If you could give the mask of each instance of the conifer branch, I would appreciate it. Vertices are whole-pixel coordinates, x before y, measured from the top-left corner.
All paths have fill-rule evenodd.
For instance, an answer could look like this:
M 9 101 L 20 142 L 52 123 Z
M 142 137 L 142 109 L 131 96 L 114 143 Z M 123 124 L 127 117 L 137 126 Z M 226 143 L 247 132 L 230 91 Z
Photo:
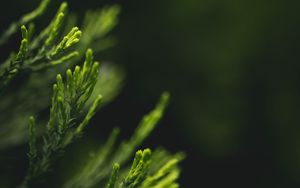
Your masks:
M 119 172 L 120 170 L 117 171 L 114 169 L 117 164 L 118 168 L 120 166 L 116 163 L 113 168 L 111 177 L 109 179 L 108 184 L 113 188 L 172 188 L 179 187 L 179 184 L 177 182 L 180 174 L 180 170 L 178 164 L 184 157 L 174 156 L 170 158 L 162 165 L 155 171 L 151 172 L 152 165 L 162 159 L 160 158 L 153 159 L 150 148 L 144 150 L 140 150 L 136 152 L 135 156 L 130 169 L 122 179 L 118 178 L 120 176 Z
M 134 188 L 139 186 L 147 176 L 147 172 L 149 168 L 151 156 L 151 151 L 150 149 L 146 149 L 142 151 L 142 150 L 137 151 L 133 162 L 130 170 L 127 176 L 124 181 L 124 182 L 121 183 L 120 187 L 129 188 Z
M 117 181 L 120 168 L 120 165 L 117 163 L 116 162 L 113 166 L 112 172 L 110 178 L 106 187 L 107 188 L 115 188 L 116 182 Z
M 151 112 L 144 116 L 135 131 L 131 138 L 127 141 L 123 141 L 116 149 L 112 149 L 117 135 L 116 133 L 112 133 L 104 147 L 100 149 L 95 155 L 95 157 L 89 159 L 85 165 L 84 168 L 79 171 L 71 178 L 68 181 L 64 186 L 64 188 L 91 188 L 102 183 L 110 174 L 111 167 L 115 162 L 121 166 L 126 164 L 130 158 L 134 153 L 136 149 L 149 135 L 155 127 L 162 116 L 168 103 L 169 99 L 169 95 L 166 91 L 161 95 L 160 99 L 155 107 Z M 147 150 L 145 155 L 150 152 Z
M 119 70 L 107 80 L 103 79 L 101 83 L 97 82 L 99 78 L 99 63 L 94 61 L 92 51 L 87 47 L 94 46 L 97 52 L 112 46 L 115 42 L 114 38 L 106 36 L 118 22 L 117 16 L 120 11 L 120 7 L 116 5 L 105 7 L 101 10 L 87 11 L 83 24 L 83 32 L 74 25 L 76 18 L 67 14 L 67 3 L 62 3 L 48 26 L 42 30 L 39 34 L 35 35 L 35 26 L 33 22 L 45 12 L 51 0 L 42 0 L 38 8 L 25 15 L 18 21 L 12 24 L 0 37 L 0 45 L 4 44 L 20 27 L 22 38 L 19 49 L 16 53 L 12 53 L 0 67 L 0 96 L 6 88 L 18 74 L 29 74 L 34 71 L 40 71 L 70 61 L 74 66 L 86 50 L 83 66 L 75 66 L 73 70 L 67 69 L 65 78 L 59 74 L 55 77 L 57 82 L 53 85 L 49 118 L 42 135 L 42 140 L 39 139 L 39 128 L 34 117 L 30 115 L 28 124 L 29 166 L 25 177 L 20 187 L 22 188 L 41 187 L 45 177 L 53 168 L 53 164 L 60 156 L 68 145 L 82 136 L 83 132 L 102 102 L 102 97 L 98 91 L 93 92 L 95 87 L 107 95 L 106 100 L 111 100 L 116 94 L 123 79 Z M 108 139 L 92 158 L 90 158 L 80 171 L 76 172 L 62 187 L 67 188 L 92 188 L 97 186 L 109 188 L 176 188 L 180 186 L 177 182 L 180 172 L 178 164 L 184 157 L 181 153 L 173 155 L 163 150 L 156 150 L 152 153 L 150 149 L 138 150 L 131 165 L 129 161 L 137 149 L 149 135 L 162 117 L 169 100 L 169 94 L 164 92 L 154 109 L 142 119 L 131 138 L 116 145 L 119 129 L 113 129 Z M 40 85 L 40 89 L 46 88 L 48 84 Z M 57 66 L 53 72 L 60 70 Z M 49 76 L 49 81 L 53 77 Z M 26 100 L 28 95 L 24 95 Z
M 5 61 L 7 62 L 0 66 L 0 94 L 2 93 L 13 78 L 20 72 L 38 71 L 53 66 L 63 63 L 79 55 L 77 51 L 73 51 L 67 54 L 66 55 L 66 50 L 70 48 L 79 42 L 81 36 L 81 32 L 77 27 L 73 27 L 67 35 L 57 44 L 59 36 L 59 33 L 62 29 L 62 24 L 66 13 L 67 5 L 64 1 L 61 5 L 55 17 L 48 26 L 37 38 L 31 39 L 33 32 L 33 27 L 31 23 L 29 32 L 23 24 L 21 27 L 22 39 L 19 51 L 16 55 L 9 58 Z M 26 16 L 24 20 L 32 20 L 30 15 Z M 39 45 L 43 45 L 39 49 L 35 52 Z M 35 14 L 40 13 L 40 9 Z M 27 56 L 28 53 L 31 56 Z M 29 41 L 34 40 L 31 42 Z
M 69 68 L 67 71 L 67 80 L 64 82 L 61 75 L 57 75 L 57 80 L 53 87 L 52 104 L 50 110 L 50 116 L 45 135 L 43 137 L 43 143 L 40 149 L 36 152 L 34 119 L 31 117 L 29 127 L 29 143 L 30 147 L 29 156 L 30 164 L 27 175 L 22 186 L 26 187 L 34 184 L 45 174 L 51 169 L 52 162 L 63 152 L 64 148 L 80 135 L 87 124 L 94 114 L 101 101 L 101 95 L 97 98 L 84 119 L 81 123 L 78 118 L 86 102 L 89 98 L 97 80 L 99 68 L 98 63 L 93 61 L 92 51 L 88 50 L 86 54 L 86 59 L 82 71 L 78 65 L 73 72 Z

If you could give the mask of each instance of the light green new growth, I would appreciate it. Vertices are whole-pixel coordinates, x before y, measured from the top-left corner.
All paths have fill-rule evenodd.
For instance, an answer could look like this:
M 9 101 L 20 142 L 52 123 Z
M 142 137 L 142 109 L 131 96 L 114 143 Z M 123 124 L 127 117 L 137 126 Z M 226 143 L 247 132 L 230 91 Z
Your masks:
M 21 61 L 25 58 L 28 47 L 28 44 L 29 40 L 27 28 L 23 25 L 21 27 L 22 39 L 21 44 L 19 50 L 19 52 L 17 54 L 15 62 L 16 61 Z
M 179 184 L 177 182 L 180 172 L 180 171 L 177 165 L 183 157 L 179 157 L 174 156 L 170 158 L 167 162 L 158 169 L 151 173 L 151 168 L 152 164 L 157 162 L 164 157 L 157 158 L 153 158 L 150 149 L 146 149 L 144 150 L 140 150 L 136 152 L 135 157 L 132 164 L 130 169 L 122 180 L 119 182 L 117 177 L 120 175 L 113 169 L 111 178 L 109 180 L 109 185 L 113 185 L 112 188 L 172 188 L 179 187 Z
M 5 65 L 0 66 L 0 95 L 5 88 L 13 78 L 19 71 L 19 70 L 23 64 L 28 50 L 28 45 L 29 39 L 28 32 L 25 26 L 21 26 L 22 40 L 19 49 L 16 56 L 11 58 L 9 65 Z M 2 71 L 1 73 L 1 69 L 2 67 Z
M 68 181 L 64 186 L 66 188 L 91 188 L 97 185 L 102 184 L 105 179 L 109 176 L 111 167 L 115 162 L 122 166 L 126 164 L 130 158 L 141 144 L 149 135 L 155 127 L 162 116 L 168 103 L 169 99 L 169 94 L 165 91 L 161 96 L 159 101 L 154 109 L 142 119 L 135 131 L 132 137 L 127 141 L 123 141 L 118 147 L 114 147 L 116 138 L 118 134 L 118 129 L 115 129 L 112 133 L 105 145 L 99 149 L 95 156 L 87 160 L 85 166 L 81 169 L 71 178 Z
M 61 21 L 66 21 L 62 19 L 68 15 L 67 13 L 68 5 L 66 2 L 62 2 L 55 15 L 50 22 L 49 25 L 40 32 L 39 35 L 36 36 L 32 42 L 32 49 L 35 49 L 44 45 L 45 45 L 46 42 L 44 41 L 50 40 L 49 37 L 51 34 L 49 35 L 50 31 L 52 34 L 53 37 L 54 31 L 56 31 L 56 34 L 59 35 L 57 38 L 61 38 L 60 32 L 57 30 L 61 30 L 63 26 L 63 24 L 58 24 L 60 20 Z M 61 16 L 62 14 L 63 16 L 63 17 Z M 74 26 L 73 24 L 72 27 Z M 54 40 L 56 39 L 51 39 Z
M 0 94 L 3 93 L 6 87 L 9 83 L 18 73 L 27 71 L 36 71 L 40 70 L 56 65 L 66 62 L 79 55 L 77 51 L 73 51 L 67 54 L 63 52 L 78 43 L 81 36 L 81 32 L 77 27 L 73 27 L 67 35 L 57 44 L 59 36 L 59 34 L 62 29 L 62 24 L 66 13 L 67 5 L 64 1 L 61 5 L 55 17 L 48 27 L 41 32 L 36 38 L 30 39 L 33 34 L 33 24 L 31 24 L 29 32 L 24 25 L 21 26 L 22 36 L 23 38 L 17 55 L 8 58 L 4 64 L 0 68 Z M 40 9 L 34 14 L 35 15 L 40 15 Z M 26 15 L 25 20 L 33 20 Z M 28 56 L 26 55 L 30 53 L 35 55 Z
M 115 188 L 115 185 L 117 180 L 120 167 L 121 166 L 117 163 L 115 163 L 113 167 L 111 175 L 107 185 L 106 188 Z
M 97 81 L 99 69 L 99 64 L 93 60 L 92 50 L 89 49 L 86 54 L 86 58 L 83 67 L 82 71 L 79 66 L 76 66 L 73 72 L 69 69 L 66 72 L 67 77 L 65 85 L 63 82 L 61 75 L 57 75 L 57 83 L 53 85 L 53 90 L 52 103 L 50 111 L 50 118 L 47 127 L 49 132 L 56 131 L 60 133 L 64 133 L 74 122 L 79 114 L 82 110 L 86 102 L 90 97 L 95 85 Z M 80 134 L 88 122 L 94 114 L 101 101 L 101 96 L 99 95 L 90 109 L 85 118 L 74 131 L 72 134 Z
M 146 177 L 147 176 L 147 172 L 149 168 L 151 156 L 151 151 L 150 149 L 146 149 L 142 151 L 141 150 L 137 151 L 133 162 L 130 170 L 125 180 L 121 183 L 121 187 L 132 188 L 138 187 L 141 183 Z
M 93 61 L 92 51 L 88 50 L 86 54 L 86 59 L 82 71 L 78 65 L 73 72 L 69 68 L 67 71 L 67 78 L 65 82 L 62 80 L 62 76 L 58 73 L 56 84 L 53 85 L 53 92 L 50 113 L 50 117 L 47 126 L 47 130 L 43 139 L 44 141 L 42 146 L 37 155 L 35 143 L 36 136 L 35 133 L 35 125 L 33 116 L 30 118 L 29 131 L 29 141 L 30 149 L 29 153 L 30 164 L 28 172 L 23 184 L 25 187 L 30 185 L 44 174 L 48 172 L 51 167 L 52 161 L 56 158 L 58 154 L 62 152 L 64 148 L 80 135 L 87 124 L 94 114 L 100 103 L 102 97 L 99 95 L 92 106 L 84 119 L 81 123 L 77 118 L 78 118 L 86 102 L 89 98 L 92 92 L 98 77 L 99 66 L 98 63 Z
M 55 20 L 50 30 L 49 36 L 48 37 L 45 42 L 45 45 L 48 46 L 52 45 L 55 39 L 57 38 L 59 30 L 61 27 L 63 21 L 64 15 L 64 13 L 62 12 L 60 12 L 55 19 Z
M 69 48 L 75 44 L 78 43 L 82 33 L 78 28 L 79 27 L 73 27 L 71 30 L 63 39 L 55 48 L 55 49 L 51 54 L 51 56 L 54 56 L 59 53 Z
M 176 165 L 178 164 L 179 160 L 175 158 L 169 161 L 154 174 L 146 178 L 143 182 L 140 187 L 142 188 L 155 187 L 159 188 L 160 187 L 173 187 L 178 185 L 175 183 L 179 176 L 179 169 L 176 169 Z

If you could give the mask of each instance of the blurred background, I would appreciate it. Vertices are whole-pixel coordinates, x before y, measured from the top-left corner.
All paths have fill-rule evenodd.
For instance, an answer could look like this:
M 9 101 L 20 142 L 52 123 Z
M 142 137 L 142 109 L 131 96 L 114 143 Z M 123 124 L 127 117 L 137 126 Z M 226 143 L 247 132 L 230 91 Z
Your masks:
M 102 52 L 97 58 L 122 66 L 126 73 L 125 83 L 118 97 L 98 113 L 93 126 L 87 131 L 94 143 L 101 134 L 107 134 L 113 126 L 120 126 L 123 135 L 130 134 L 142 116 L 152 108 L 162 91 L 166 90 L 171 93 L 171 103 L 163 120 L 143 146 L 148 147 L 156 147 L 161 145 L 173 152 L 182 151 L 187 152 L 187 158 L 182 164 L 183 171 L 180 181 L 182 187 L 217 187 L 221 186 L 246 187 L 293 187 L 300 186 L 300 74 L 299 54 L 300 30 L 299 2 L 290 0 L 255 0 L 249 1 L 227 0 L 173 0 L 129 1 L 87 0 L 83 1 L 69 1 L 71 9 L 79 13 L 86 9 L 100 8 L 104 5 L 118 3 L 122 8 L 118 25 L 112 32 L 118 42 L 114 47 Z M 37 0 L 31 2 L 12 0 L 0 7 L 2 14 L 0 22 L 2 31 L 10 22 L 39 4 Z

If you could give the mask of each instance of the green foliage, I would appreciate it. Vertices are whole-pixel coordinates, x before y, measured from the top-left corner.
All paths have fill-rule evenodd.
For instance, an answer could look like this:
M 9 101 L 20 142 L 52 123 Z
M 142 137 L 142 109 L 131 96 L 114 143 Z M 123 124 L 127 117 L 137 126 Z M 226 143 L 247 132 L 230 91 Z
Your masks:
M 114 188 L 116 184 L 117 178 L 118 180 L 118 175 L 120 167 L 121 166 L 117 163 L 116 162 L 113 166 L 112 172 L 110 178 L 106 187 L 107 188 Z
M 94 60 L 92 51 L 88 46 L 95 46 L 96 53 L 114 44 L 114 39 L 105 35 L 116 25 L 120 8 L 116 5 L 93 11 L 88 11 L 83 22 L 83 32 L 73 25 L 76 19 L 74 15 L 67 16 L 67 3 L 63 2 L 51 22 L 38 35 L 34 35 L 34 26 L 33 21 L 43 14 L 50 1 L 43 0 L 37 9 L 23 16 L 19 21 L 12 24 L 9 28 L 0 38 L 0 45 L 7 41 L 14 33 L 17 27 L 21 27 L 22 39 L 18 52 L 10 55 L 0 68 L 0 92 L 1 98 L 8 98 L 4 102 L 0 101 L 0 108 L 10 107 L 16 102 L 15 95 L 26 101 L 26 105 L 18 104 L 20 106 L 12 116 L 16 121 L 16 125 L 7 130 L 9 123 L 2 127 L 4 137 L 0 139 L 0 148 L 22 142 L 25 138 L 21 121 L 31 113 L 36 114 L 48 106 L 47 99 L 51 98 L 48 120 L 37 118 L 38 122 L 33 116 L 29 117 L 27 133 L 29 149 L 28 154 L 29 164 L 27 173 L 19 187 L 26 188 L 41 187 L 53 169 L 55 163 L 63 154 L 67 146 L 82 136 L 85 129 L 99 108 L 102 101 L 102 92 L 107 99 L 103 102 L 108 102 L 116 96 L 121 86 L 124 75 L 119 67 L 103 65 L 103 74 L 99 74 L 99 63 Z M 182 154 L 169 155 L 165 150 L 155 150 L 153 154 L 150 149 L 140 150 L 136 153 L 131 166 L 129 162 L 135 151 L 149 135 L 162 117 L 169 101 L 169 92 L 164 92 L 156 106 L 151 112 L 144 116 L 130 139 L 122 142 L 117 146 L 117 137 L 120 129 L 113 129 L 108 139 L 92 157 L 88 159 L 82 169 L 76 171 L 61 187 L 84 188 L 102 187 L 113 188 L 153 188 L 169 188 L 178 187 L 177 181 L 180 171 L 177 165 L 183 158 Z M 20 86 L 19 92 L 10 94 L 10 84 L 14 79 L 18 79 L 18 75 L 26 75 L 30 79 L 23 81 L 24 85 Z M 52 81 L 55 77 L 56 74 L 56 81 L 52 87 L 52 96 L 50 97 L 47 89 Z M 86 50 L 84 63 L 80 66 L 76 65 L 83 55 Z M 36 79 L 33 75 L 40 76 L 46 72 L 48 76 L 43 79 Z M 45 93 L 32 93 L 32 88 L 45 91 Z M 65 76 L 56 73 L 67 68 Z M 30 108 L 32 103 L 40 103 L 40 106 Z M 37 102 L 41 96 L 47 98 Z M 100 40 L 105 45 L 97 45 Z M 1 117 L 5 120 L 9 121 L 9 117 Z M 29 92 L 25 89 L 31 88 Z M 64 64 L 69 61 L 69 65 Z M 11 112 L 7 111 L 4 115 Z
M 132 188 L 138 187 L 145 178 L 146 178 L 147 172 L 149 168 L 150 162 L 151 151 L 150 149 L 146 149 L 142 151 L 141 150 L 137 151 L 133 162 L 130 170 L 127 176 L 124 181 L 124 182 L 121 183 L 121 187 L 125 187 Z
M 166 92 L 164 92 L 156 106 L 149 114 L 145 115 L 136 129 L 134 133 L 128 141 L 124 141 L 117 147 L 115 146 L 116 138 L 119 133 L 119 129 L 114 129 L 111 134 L 106 143 L 95 153 L 93 157 L 89 158 L 83 168 L 73 175 L 64 186 L 66 188 L 91 188 L 97 185 L 104 185 L 105 181 L 110 174 L 111 167 L 115 162 L 122 166 L 126 164 L 135 151 L 149 135 L 155 127 L 161 118 L 164 112 L 169 100 L 169 94 Z
M 23 184 L 25 186 L 31 186 L 33 182 L 42 177 L 51 167 L 52 162 L 64 149 L 64 148 L 80 135 L 87 124 L 94 114 L 101 101 L 102 96 L 100 95 L 95 99 L 94 103 L 86 115 L 83 121 L 81 122 L 77 119 L 85 104 L 91 95 L 97 80 L 99 67 L 98 63 L 93 61 L 92 51 L 88 50 L 86 54 L 86 59 L 82 69 L 82 71 L 78 65 L 73 72 L 69 69 L 67 71 L 67 78 L 65 83 L 64 83 L 60 74 L 57 75 L 57 80 L 53 87 L 52 104 L 50 110 L 50 117 L 47 125 L 47 129 L 43 137 L 43 142 L 41 147 L 37 152 L 35 128 L 35 121 L 33 117 L 30 117 L 29 130 L 29 154 L 30 164 L 28 172 Z
M 23 24 L 21 27 L 22 35 L 23 38 L 17 55 L 13 55 L 9 57 L 3 65 L 0 70 L 0 94 L 4 92 L 4 90 L 9 83 L 19 72 L 26 71 L 35 71 L 47 68 L 50 66 L 52 66 L 66 62 L 74 57 L 79 55 L 77 51 L 72 51 L 67 54 L 62 52 L 67 49 L 78 43 L 81 35 L 81 31 L 76 27 L 72 28 L 68 34 L 56 45 L 59 37 L 58 35 L 61 30 L 63 21 L 67 7 L 67 3 L 62 3 L 56 15 L 53 20 L 48 27 L 41 32 L 40 35 L 33 39 L 31 44 L 29 36 L 33 33 L 27 34 L 29 33 L 26 28 Z M 25 20 L 31 20 L 30 18 Z
M 179 184 L 175 181 L 179 178 L 180 172 L 178 164 L 184 157 L 181 153 L 175 156 L 170 157 L 165 161 L 157 166 L 159 168 L 153 169 L 153 163 L 159 163 L 159 160 L 164 160 L 162 159 L 168 155 L 164 153 L 163 156 L 159 156 L 155 153 L 156 156 L 153 156 L 150 149 L 146 149 L 144 150 L 140 150 L 136 152 L 133 162 L 129 171 L 125 171 L 123 178 L 119 178 L 119 172 L 120 167 L 118 163 L 115 163 L 113 167 L 111 176 L 108 182 L 107 187 L 129 188 L 172 188 L 179 187 Z
M 49 105 L 48 98 L 51 97 L 51 90 L 49 86 L 52 85 L 53 81 L 56 77 L 57 72 L 63 72 L 66 68 L 71 68 L 79 63 L 88 47 L 93 47 L 96 54 L 114 45 L 116 41 L 113 36 L 107 36 L 117 23 L 117 17 L 120 10 L 118 5 L 107 6 L 102 9 L 96 10 L 88 10 L 82 23 L 77 23 L 76 14 L 67 12 L 67 3 L 62 3 L 52 20 L 47 27 L 42 30 L 39 34 L 35 35 L 34 28 L 35 23 L 32 22 L 28 23 L 28 36 L 30 42 L 28 47 L 27 58 L 32 58 L 40 49 L 51 36 L 56 35 L 56 39 L 52 39 L 54 42 L 53 48 L 45 47 L 49 58 L 56 58 L 47 64 L 48 60 L 44 62 L 43 58 L 38 58 L 40 62 L 29 69 L 18 61 L 17 63 L 12 63 L 11 59 L 15 57 L 13 53 L 0 67 L 0 85 L 1 97 L 6 100 L 0 100 L 0 111 L 6 111 L 0 115 L 0 150 L 17 145 L 19 145 L 27 141 L 27 131 L 24 123 L 30 115 L 39 113 L 41 111 L 47 109 Z M 123 84 L 124 76 L 124 71 L 120 67 L 110 63 L 110 64 L 103 62 L 101 73 L 98 76 L 98 81 L 89 101 L 87 101 L 89 107 L 100 93 L 104 96 L 103 103 L 107 104 L 117 96 Z M 18 92 L 13 92 L 6 87 L 1 87 L 8 84 L 13 78 L 19 81 L 17 76 L 20 75 L 24 77 L 25 73 L 26 82 L 23 81 L 18 87 Z M 75 45 L 70 50 L 66 49 L 74 42 L 79 42 Z M 80 24 L 82 29 L 81 33 L 74 24 Z M 37 134 L 41 133 L 41 127 L 37 127 Z M 27 92 L 30 90 L 35 90 L 35 93 Z M 10 108 L 10 106 L 18 106 L 18 108 Z M 62 14 L 64 15 L 62 21 L 60 18 Z M 77 40 L 81 34 L 80 41 Z M 43 119 L 38 121 L 47 121 Z M 55 20 L 61 20 L 60 22 Z

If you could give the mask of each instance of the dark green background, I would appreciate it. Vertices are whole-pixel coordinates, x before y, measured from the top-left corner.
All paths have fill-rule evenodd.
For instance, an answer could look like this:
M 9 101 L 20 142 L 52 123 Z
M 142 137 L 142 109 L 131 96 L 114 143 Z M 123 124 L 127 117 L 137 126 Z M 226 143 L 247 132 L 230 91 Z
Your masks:
M 125 134 L 130 134 L 143 114 L 150 110 L 161 92 L 167 89 L 171 94 L 171 104 L 163 121 L 146 142 L 145 147 L 162 145 L 174 152 L 180 150 L 187 152 L 187 159 L 182 163 L 183 171 L 180 181 L 183 187 L 293 187 L 300 186 L 300 87 L 299 40 L 300 30 L 299 1 L 263 0 L 165 0 L 99 1 L 88 0 L 84 1 L 69 1 L 72 10 L 80 12 L 87 8 L 99 8 L 106 4 L 119 3 L 122 7 L 119 26 L 112 32 L 118 39 L 118 45 L 98 56 L 104 60 L 109 60 L 124 67 L 127 74 L 126 84 L 120 95 L 113 103 L 102 110 L 93 122 L 100 125 L 89 128 L 94 138 L 100 137 L 96 133 L 101 131 L 108 132 L 111 126 L 120 126 Z M 1 5 L 1 31 L 13 20 L 34 7 L 38 1 L 22 1 L 12 0 L 7 2 L 7 6 Z

